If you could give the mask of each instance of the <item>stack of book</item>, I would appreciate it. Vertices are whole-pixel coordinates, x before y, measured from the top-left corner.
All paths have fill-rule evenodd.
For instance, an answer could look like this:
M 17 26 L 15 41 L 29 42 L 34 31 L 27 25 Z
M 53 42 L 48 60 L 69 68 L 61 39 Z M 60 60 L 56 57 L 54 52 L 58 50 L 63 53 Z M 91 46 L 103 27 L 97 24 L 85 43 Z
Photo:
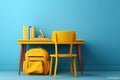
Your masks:
M 49 40 L 47 37 L 39 36 L 36 38 L 33 39 L 37 40 Z
M 39 30 L 41 35 L 42 36 L 37 36 L 39 37 L 35 38 L 35 28 L 33 26 L 29 26 L 29 27 L 25 25 L 23 27 L 23 40 L 49 40 L 44 34 L 42 30 L 41 29 Z
M 23 26 L 23 40 L 29 40 L 27 39 L 31 40 L 34 40 L 35 34 L 35 28 L 31 26 L 27 27 L 29 26 Z

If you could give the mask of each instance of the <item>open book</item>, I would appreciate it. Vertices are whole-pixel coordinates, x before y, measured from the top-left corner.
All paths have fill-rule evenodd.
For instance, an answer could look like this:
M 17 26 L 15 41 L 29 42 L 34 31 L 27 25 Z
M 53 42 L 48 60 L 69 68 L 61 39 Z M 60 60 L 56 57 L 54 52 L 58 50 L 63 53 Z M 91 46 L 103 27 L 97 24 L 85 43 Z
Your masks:
M 42 36 L 38 36 L 37 38 L 34 38 L 34 40 L 49 40 L 44 34 L 42 30 L 43 29 L 38 30 L 40 31 L 40 35 Z

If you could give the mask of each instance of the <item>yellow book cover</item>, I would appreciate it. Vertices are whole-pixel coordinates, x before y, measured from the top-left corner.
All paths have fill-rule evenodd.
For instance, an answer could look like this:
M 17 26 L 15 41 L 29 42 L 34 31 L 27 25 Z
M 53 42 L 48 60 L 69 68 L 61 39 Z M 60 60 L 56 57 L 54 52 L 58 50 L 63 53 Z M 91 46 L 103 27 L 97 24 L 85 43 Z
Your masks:
M 34 40 L 35 34 L 35 29 L 36 28 L 32 27 L 30 29 L 30 40 Z
M 23 27 L 23 40 L 27 40 L 28 38 L 28 28 L 25 24 Z

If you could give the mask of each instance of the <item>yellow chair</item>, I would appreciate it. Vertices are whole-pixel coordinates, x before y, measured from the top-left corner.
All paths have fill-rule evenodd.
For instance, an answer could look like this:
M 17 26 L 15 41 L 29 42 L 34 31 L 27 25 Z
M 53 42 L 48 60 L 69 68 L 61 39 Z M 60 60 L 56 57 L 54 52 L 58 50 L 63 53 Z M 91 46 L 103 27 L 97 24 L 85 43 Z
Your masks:
M 50 55 L 50 60 L 51 58 L 50 64 L 50 68 L 49 75 L 51 75 L 52 71 L 52 61 L 54 57 L 56 59 L 55 62 L 54 74 L 54 78 L 56 78 L 57 67 L 58 63 L 58 58 L 60 57 L 65 58 L 67 58 L 65 57 L 70 58 L 70 70 L 72 74 L 73 72 L 72 65 L 74 65 L 74 76 L 76 77 L 77 76 L 76 67 L 76 58 L 74 58 L 78 55 L 72 53 L 73 44 L 72 43 L 75 39 L 76 41 L 76 33 L 73 31 L 53 31 L 52 34 L 52 41 L 55 42 L 55 53 L 51 54 Z M 62 53 L 58 54 L 58 44 L 60 43 L 66 43 L 70 44 L 70 49 L 69 53 Z M 74 64 L 71 63 L 74 62 Z

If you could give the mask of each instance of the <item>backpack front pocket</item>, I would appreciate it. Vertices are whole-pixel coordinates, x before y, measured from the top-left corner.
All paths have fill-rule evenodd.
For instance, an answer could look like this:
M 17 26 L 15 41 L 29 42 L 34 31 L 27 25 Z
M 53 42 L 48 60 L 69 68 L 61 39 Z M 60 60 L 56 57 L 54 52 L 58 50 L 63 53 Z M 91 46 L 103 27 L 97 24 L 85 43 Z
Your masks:
M 37 73 L 43 73 L 43 62 L 39 60 L 30 60 L 30 62 L 29 60 L 27 66 L 29 74 L 30 73 L 34 73 L 32 74 Z

